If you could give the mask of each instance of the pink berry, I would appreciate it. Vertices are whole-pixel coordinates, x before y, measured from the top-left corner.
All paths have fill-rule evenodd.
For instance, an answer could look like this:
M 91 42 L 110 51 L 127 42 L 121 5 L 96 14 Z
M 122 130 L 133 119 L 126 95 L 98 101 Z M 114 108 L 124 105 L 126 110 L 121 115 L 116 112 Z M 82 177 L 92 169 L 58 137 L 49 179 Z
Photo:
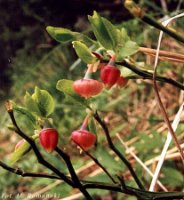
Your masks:
M 76 130 L 78 131 L 73 131 L 71 135 L 71 137 L 72 141 L 73 141 L 77 144 L 79 145 L 86 150 L 90 149 L 93 145 L 94 147 L 94 145 L 96 141 L 96 135 L 86 130 Z
M 56 147 L 58 143 L 58 136 L 59 138 L 58 134 L 59 135 L 56 129 L 52 128 L 44 128 L 46 129 L 42 129 L 40 132 L 39 136 L 40 142 L 43 148 L 49 153 L 51 153 Z
M 112 65 L 107 65 L 101 69 L 100 76 L 102 81 L 107 89 L 110 89 L 117 81 L 120 76 L 120 70 L 116 67 Z
M 99 81 L 91 79 L 79 79 L 81 80 L 76 80 L 73 85 L 73 88 L 75 92 L 81 96 L 86 97 L 84 98 L 88 98 L 96 95 L 100 93 L 103 88 L 102 82 L 101 84 Z

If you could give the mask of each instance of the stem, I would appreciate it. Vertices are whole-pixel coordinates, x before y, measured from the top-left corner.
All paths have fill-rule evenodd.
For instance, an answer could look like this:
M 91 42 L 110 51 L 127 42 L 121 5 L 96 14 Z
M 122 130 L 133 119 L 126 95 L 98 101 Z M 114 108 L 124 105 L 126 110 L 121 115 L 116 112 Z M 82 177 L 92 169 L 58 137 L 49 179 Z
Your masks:
M 112 141 L 110 136 L 109 131 L 104 121 L 103 122 L 97 112 L 94 115 L 94 117 L 98 123 L 99 123 L 104 131 L 105 134 L 108 142 L 109 147 L 114 151 L 116 155 L 120 158 L 127 167 L 132 175 L 135 181 L 139 187 L 140 189 L 144 190 L 144 187 L 140 181 L 131 165 L 128 161 L 121 153 L 114 145 Z
M 172 136 L 174 142 L 178 150 L 179 151 L 182 158 L 184 161 L 184 153 L 182 149 L 181 148 L 180 143 L 179 143 L 175 133 L 169 120 L 169 118 L 167 114 L 161 99 L 158 89 L 157 84 L 155 78 L 156 80 L 156 67 L 153 74 L 153 85 L 155 92 L 156 96 L 159 106 L 164 118 L 165 122 L 167 125 L 169 131 Z
M 56 174 L 63 180 L 68 184 L 73 187 L 74 187 L 74 183 L 69 179 L 68 178 L 66 175 L 61 172 L 51 164 L 44 159 L 38 149 L 33 139 L 25 134 L 25 133 L 21 131 L 21 130 L 18 126 L 15 119 L 12 107 L 12 104 L 9 102 L 7 102 L 6 107 L 9 115 L 14 126 L 16 130 L 16 133 L 23 138 L 29 143 L 33 150 L 37 158 L 38 162 L 46 167 L 52 171 Z
M 22 170 L 18 168 L 13 168 L 9 166 L 1 161 L 0 162 L 0 166 L 6 170 L 11 172 L 12 173 L 19 175 L 23 177 L 34 177 L 43 178 L 56 179 L 60 179 L 60 177 L 53 175 L 51 175 L 43 173 L 39 173 L 25 172 Z
M 178 41 L 182 42 L 183 44 L 184 42 L 184 38 L 180 35 L 173 31 L 165 27 L 161 24 L 159 23 L 155 20 L 146 15 L 144 15 L 141 19 L 141 20 L 150 25 L 158 29 L 163 31 L 165 33 Z
M 133 195 L 137 197 L 142 200 L 152 200 L 150 199 L 157 200 L 166 200 L 164 199 L 171 200 L 184 198 L 184 193 L 182 192 L 175 192 L 159 193 L 143 191 L 138 189 L 127 186 L 121 180 L 121 185 L 112 185 L 108 183 L 97 182 L 82 180 L 79 181 L 82 182 L 85 189 L 99 189 L 113 191 L 120 192 L 129 195 Z M 6 170 L 12 173 L 23 176 L 24 177 L 33 177 L 55 179 L 60 179 L 60 177 L 52 175 L 43 174 L 35 173 L 30 173 L 24 172 L 20 169 L 16 169 L 11 167 L 0 161 L 0 166 Z M 68 179 L 71 179 L 69 176 Z
M 86 199 L 92 200 L 92 198 L 87 191 L 85 187 L 84 188 L 80 181 L 74 169 L 70 159 L 69 155 L 68 155 L 62 151 L 59 147 L 56 147 L 55 150 L 61 157 L 65 162 L 67 166 L 73 181 L 75 185 L 75 187 L 76 187 L 82 192 Z
M 128 62 L 124 60 L 120 62 L 116 62 L 116 64 L 122 65 L 127 68 L 129 69 L 138 75 L 143 77 L 144 79 L 148 79 L 152 80 L 153 78 L 153 74 L 149 72 L 142 70 L 136 67 Z M 178 88 L 182 90 L 184 90 L 184 85 L 172 79 L 160 76 L 157 76 L 154 78 L 158 81 L 165 83 L 167 83 Z
M 152 80 L 153 78 L 153 73 L 147 72 L 149 71 L 142 70 L 125 60 L 118 62 L 115 63 L 117 64 L 125 67 L 129 69 L 135 73 L 136 74 L 140 76 L 144 79 L 147 79 Z M 167 83 L 182 90 L 184 90 L 184 85 L 179 82 L 176 81 L 170 78 L 168 78 L 160 76 L 156 76 L 155 80 L 165 83 Z M 130 79 L 138 79 L 138 77 L 132 76 L 127 77 Z M 105 60 L 102 60 L 102 62 L 106 63 L 109 61 Z
M 80 129 L 81 130 L 86 130 L 86 128 L 88 124 L 89 119 L 91 115 L 91 113 L 88 113 L 84 120 L 83 121 L 82 125 Z
M 84 183 L 84 187 L 86 188 L 93 189 L 98 189 L 114 191 L 123 193 L 129 195 L 133 195 L 137 197 L 138 199 L 145 200 L 173 200 L 180 199 L 180 200 L 184 198 L 184 192 L 153 192 L 145 191 L 135 188 L 129 186 L 123 187 L 120 185 L 113 185 L 106 183 L 97 182 L 85 181 L 81 181 Z
M 75 142 L 84 152 L 84 153 L 90 157 L 101 169 L 102 167 L 102 169 L 112 181 L 112 182 L 116 184 L 117 182 L 116 181 L 106 169 L 94 156 L 87 151 L 79 144 Z
M 125 4 L 124 2 L 125 7 L 129 10 L 130 13 L 136 17 L 137 17 L 143 21 L 144 22 L 158 29 L 159 30 L 161 30 L 168 35 L 181 42 L 184 43 L 184 38 L 180 35 L 173 31 L 165 27 L 161 24 L 155 20 L 146 15 L 140 7 L 132 0 L 125 0 Z

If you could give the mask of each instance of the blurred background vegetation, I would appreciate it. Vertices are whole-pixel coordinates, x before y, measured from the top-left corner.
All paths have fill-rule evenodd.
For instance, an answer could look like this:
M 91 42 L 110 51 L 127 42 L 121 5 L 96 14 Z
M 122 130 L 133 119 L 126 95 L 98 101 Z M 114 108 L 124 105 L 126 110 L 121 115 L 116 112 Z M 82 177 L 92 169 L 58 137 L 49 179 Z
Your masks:
M 25 1 L 13 0 L 0 0 L 0 45 L 1 50 L 0 63 L 0 158 L 6 162 L 15 145 L 19 139 L 16 135 L 7 129 L 9 122 L 4 106 L 5 101 L 10 98 L 14 100 L 21 105 L 23 102 L 23 97 L 26 91 L 33 92 L 35 85 L 47 90 L 56 98 L 56 109 L 53 117 L 55 125 L 60 131 L 61 143 L 71 154 L 75 168 L 80 171 L 80 176 L 84 178 L 90 175 L 92 179 L 100 179 L 109 182 L 108 178 L 102 173 L 98 171 L 97 166 L 89 161 L 87 157 L 79 154 L 78 150 L 70 143 L 69 138 L 71 131 L 79 127 L 85 114 L 83 110 L 77 106 L 71 105 L 65 100 L 60 92 L 56 90 L 56 86 L 57 80 L 64 78 L 74 80 L 84 75 L 85 65 L 81 62 L 76 69 L 74 64 L 77 58 L 73 50 L 71 45 L 67 45 L 59 44 L 49 37 L 45 29 L 49 25 L 69 28 L 74 31 L 91 31 L 87 18 L 95 10 L 114 23 L 126 28 L 131 38 L 141 46 L 155 48 L 159 32 L 153 28 L 134 18 L 130 15 L 122 5 L 122 1 L 118 0 L 110 0 L 94 1 L 86 0 L 82 1 L 78 0 L 57 1 L 49 0 L 45 1 L 41 0 L 29 0 Z M 118 132 L 121 136 L 132 147 L 134 151 L 146 164 L 147 161 L 149 169 L 154 170 L 154 164 L 150 163 L 149 160 L 159 155 L 165 140 L 167 131 L 158 107 L 155 103 L 155 100 L 151 82 L 142 80 L 131 80 L 126 87 L 120 90 L 114 89 L 102 93 L 94 101 L 104 116 L 109 127 L 114 141 L 119 149 L 124 152 L 124 148 L 114 135 Z M 15 194 L 19 192 L 23 194 L 34 193 L 54 183 L 56 181 L 43 179 L 22 178 L 0 169 L 0 193 L 11 193 Z M 150 16 L 158 20 L 183 12 L 184 2 L 180 0 L 163 0 L 155 1 L 141 0 L 137 1 Z M 183 191 L 183 170 L 179 157 L 175 157 L 165 162 L 162 172 L 161 181 L 170 191 Z M 101 132 L 98 139 L 102 145 L 98 145 L 93 153 L 99 158 L 112 174 L 117 172 L 126 174 L 127 182 L 134 187 L 135 185 L 126 169 L 121 163 L 113 158 L 107 147 L 106 140 Z M 166 84 L 161 84 L 160 89 L 163 101 L 172 120 L 181 102 L 181 91 Z M 183 73 L 182 64 L 174 63 L 170 63 L 163 61 L 159 64 L 159 73 L 164 76 L 170 77 L 181 82 L 183 81 Z M 56 184 L 45 190 L 45 194 L 60 194 L 60 199 L 77 192 L 64 184 Z M 30 155 L 28 159 L 24 159 L 17 165 L 26 171 L 46 171 L 37 162 L 34 156 Z M 162 44 L 162 49 L 180 53 L 184 53 L 183 46 L 176 41 L 166 36 L 165 35 Z M 126 197 L 115 193 L 109 194 L 108 192 L 92 190 L 97 199 L 105 199 L 105 197 L 111 199 L 136 199 L 133 197 Z M 151 179 L 128 153 L 127 157 L 135 167 L 137 172 L 142 179 L 146 187 L 149 187 Z M 153 66 L 153 59 L 140 53 L 133 57 L 139 62 L 144 62 L 149 66 Z M 172 27 L 182 35 L 184 32 L 184 20 L 183 18 L 174 23 Z M 17 115 L 20 126 L 29 134 L 34 130 L 27 130 L 26 121 L 23 116 Z M 52 156 L 49 156 L 50 161 L 63 171 L 66 171 L 64 164 Z M 178 137 L 182 140 L 184 124 L 180 123 L 177 130 Z

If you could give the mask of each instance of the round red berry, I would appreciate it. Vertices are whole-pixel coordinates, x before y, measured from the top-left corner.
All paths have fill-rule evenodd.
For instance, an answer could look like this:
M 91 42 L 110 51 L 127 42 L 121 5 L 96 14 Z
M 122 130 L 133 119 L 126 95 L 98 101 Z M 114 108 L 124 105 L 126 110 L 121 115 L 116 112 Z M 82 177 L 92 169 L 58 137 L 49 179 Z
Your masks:
M 58 143 L 58 139 L 59 135 L 56 129 L 52 128 L 46 128 L 41 130 L 39 135 L 40 143 L 45 150 L 50 153 L 51 152 L 55 149 Z
M 82 97 L 88 98 L 96 95 L 100 93 L 103 88 L 103 87 L 102 83 L 96 80 L 92 79 L 82 79 L 75 81 L 73 85 L 73 88 L 75 92 L 81 96 L 84 96 Z
M 94 147 L 94 145 L 96 141 L 96 136 L 95 134 L 90 132 L 86 130 L 76 130 L 78 131 L 73 131 L 71 135 L 71 137 L 72 141 L 73 141 L 84 149 L 87 150 L 91 148 L 93 145 Z
M 110 89 L 117 81 L 120 76 L 120 70 L 116 67 L 111 65 L 107 65 L 101 69 L 100 74 L 101 79 L 107 89 Z

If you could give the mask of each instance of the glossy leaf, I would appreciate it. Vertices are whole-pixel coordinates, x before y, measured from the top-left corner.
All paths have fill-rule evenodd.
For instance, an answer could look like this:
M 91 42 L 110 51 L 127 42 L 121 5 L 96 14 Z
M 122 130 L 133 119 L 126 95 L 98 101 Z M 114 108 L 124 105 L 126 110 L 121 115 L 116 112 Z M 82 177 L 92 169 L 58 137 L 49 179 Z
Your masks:
M 37 87 L 36 86 L 34 94 L 32 95 L 33 101 L 34 99 L 37 104 L 42 115 L 42 116 L 47 117 L 53 112 L 55 107 L 55 103 L 53 98 L 48 91 L 44 90 L 41 90 Z
M 48 33 L 49 33 L 52 38 L 59 42 L 64 43 L 71 42 L 75 40 L 83 40 L 86 44 L 91 45 L 95 43 L 95 41 L 94 41 L 87 36 L 83 34 L 76 32 L 74 32 L 70 30 L 65 28 L 59 27 L 48 26 L 46 29 Z
M 37 103 L 27 91 L 26 94 L 24 97 L 24 103 L 27 109 L 31 112 L 37 115 L 40 115 L 41 114 Z
M 136 53 L 137 52 L 139 47 L 136 42 L 134 42 L 130 40 L 129 40 L 124 44 L 123 44 L 122 48 L 118 50 L 117 56 L 117 60 L 121 61 L 122 60 L 126 57 L 130 56 Z
M 88 47 L 83 43 L 79 41 L 75 41 L 74 40 L 73 45 L 78 56 L 78 57 L 86 63 L 89 64 L 95 63 L 97 61 L 96 57 L 92 54 Z
M 67 42 L 71 42 L 71 41 L 75 40 L 75 39 L 79 33 L 75 32 L 72 32 L 71 30 L 64 28 L 56 27 L 48 26 L 46 29 L 47 31 L 51 36 L 52 37 L 59 42 L 63 43 Z
M 36 127 L 36 123 L 37 121 L 36 116 L 32 114 L 29 110 L 23 107 L 18 106 L 14 104 L 13 108 L 16 112 L 26 116 L 26 119 L 30 121 L 29 122 L 34 126 L 32 127 Z
M 116 47 L 119 41 L 119 37 L 118 32 L 116 28 L 111 22 L 104 18 L 99 16 L 97 12 L 94 12 L 93 16 L 88 16 L 88 18 L 91 24 L 92 28 L 93 31 L 97 39 L 103 47 L 107 49 L 114 50 Z

